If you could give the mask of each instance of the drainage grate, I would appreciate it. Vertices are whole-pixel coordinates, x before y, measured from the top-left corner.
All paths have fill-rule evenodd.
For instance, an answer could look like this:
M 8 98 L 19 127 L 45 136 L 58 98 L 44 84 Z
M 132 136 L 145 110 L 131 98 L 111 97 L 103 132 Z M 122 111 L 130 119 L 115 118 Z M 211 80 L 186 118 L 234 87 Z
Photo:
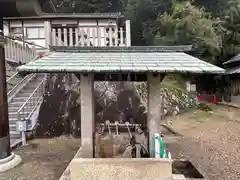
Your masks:
M 173 175 L 174 174 L 182 174 L 187 178 L 191 178 L 202 179 L 204 178 L 202 174 L 194 167 L 190 161 L 185 160 L 181 161 L 182 160 L 174 160 L 172 166 Z

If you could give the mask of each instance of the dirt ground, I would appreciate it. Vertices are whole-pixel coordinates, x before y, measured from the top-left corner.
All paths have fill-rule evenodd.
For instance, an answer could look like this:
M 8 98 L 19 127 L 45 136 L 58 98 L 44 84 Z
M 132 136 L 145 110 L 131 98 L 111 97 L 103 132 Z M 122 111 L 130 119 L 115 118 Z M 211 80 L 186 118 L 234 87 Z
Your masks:
M 9 171 L 0 174 L 0 180 L 58 180 L 77 151 L 80 146 L 80 139 L 75 139 L 62 136 L 62 137 L 50 139 L 36 139 L 29 141 L 29 145 L 24 147 L 20 147 L 15 150 L 14 149 L 14 153 L 20 155 L 23 161 L 20 165 L 13 169 Z
M 240 109 L 230 108 L 225 106 L 211 105 L 213 112 L 207 112 L 196 110 L 192 110 L 189 112 L 178 116 L 167 118 L 172 121 L 171 128 L 182 135 L 182 136 L 178 142 L 167 145 L 172 154 L 173 158 L 179 158 L 188 159 L 203 175 L 208 180 L 240 180 Z
M 172 121 L 171 127 L 182 136 L 177 142 L 167 144 L 167 147 L 172 154 L 173 158 L 182 158 L 190 160 L 197 169 L 204 175 L 207 180 L 240 180 L 240 109 L 230 108 L 223 106 L 211 105 L 213 112 L 206 112 L 198 110 L 191 110 L 184 114 L 177 116 L 167 118 Z M 29 142 L 29 146 L 17 148 L 14 152 L 22 157 L 23 163 L 17 167 L 5 173 L 0 173 L 0 180 L 58 180 L 61 175 L 80 146 L 80 140 L 71 138 L 61 137 L 60 138 L 46 139 L 35 139 Z

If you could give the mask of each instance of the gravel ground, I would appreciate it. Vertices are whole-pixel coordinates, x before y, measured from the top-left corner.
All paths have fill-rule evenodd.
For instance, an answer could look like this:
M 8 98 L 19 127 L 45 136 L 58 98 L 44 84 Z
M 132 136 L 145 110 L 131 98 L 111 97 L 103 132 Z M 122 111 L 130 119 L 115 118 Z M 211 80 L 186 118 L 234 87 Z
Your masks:
M 80 140 L 78 139 L 69 138 L 62 136 L 62 137 L 51 139 L 35 139 L 29 142 L 29 146 L 21 147 L 18 148 L 13 152 L 20 155 L 23 161 L 20 165 L 13 169 L 3 173 L 0 173 L 0 180 L 58 180 L 77 151 L 80 146 Z
M 206 112 L 195 110 L 182 115 L 169 118 L 173 121 L 171 127 L 176 131 L 182 135 L 182 138 L 176 143 L 169 144 L 168 147 L 172 154 L 173 158 L 185 158 L 191 161 L 198 170 L 203 174 L 206 179 L 211 180 L 240 180 L 240 111 L 239 109 L 224 107 L 223 106 L 211 105 L 213 112 Z

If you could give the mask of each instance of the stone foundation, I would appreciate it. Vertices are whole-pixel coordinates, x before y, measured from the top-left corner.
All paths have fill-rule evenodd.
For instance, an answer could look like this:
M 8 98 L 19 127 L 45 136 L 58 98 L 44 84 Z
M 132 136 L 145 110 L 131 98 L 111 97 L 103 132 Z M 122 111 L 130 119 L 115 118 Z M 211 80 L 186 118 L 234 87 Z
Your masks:
M 161 160 L 149 158 L 143 159 L 136 159 L 128 158 L 124 159 L 116 158 L 95 158 L 97 159 L 76 158 L 71 162 L 70 167 L 70 174 L 71 180 L 109 180 L 107 179 L 116 180 L 120 179 L 129 180 L 154 180 L 158 179 L 165 180 L 172 180 L 172 173 L 171 162 L 168 160 Z
M 120 178 L 126 180 L 140 180 L 144 179 L 153 180 L 159 179 L 164 180 L 172 180 L 172 164 L 171 160 L 167 159 L 145 158 L 91 158 L 92 154 L 89 148 L 91 149 L 90 144 L 86 144 L 82 147 L 81 147 L 65 171 L 60 179 L 61 180 L 105 180 L 111 179 L 112 180 L 116 180 Z

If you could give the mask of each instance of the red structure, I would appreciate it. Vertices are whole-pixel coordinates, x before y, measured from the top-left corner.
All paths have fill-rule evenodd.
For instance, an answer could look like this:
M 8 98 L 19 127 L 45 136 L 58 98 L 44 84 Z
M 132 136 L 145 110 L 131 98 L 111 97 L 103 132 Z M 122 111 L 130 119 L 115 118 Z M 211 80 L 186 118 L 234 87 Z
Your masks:
M 202 100 L 201 99 L 201 97 L 199 93 L 197 96 L 198 101 Z
M 218 102 L 217 101 L 216 96 L 214 93 L 213 102 L 214 103 Z
M 198 101 L 201 102 L 199 101 L 212 103 L 217 103 L 217 99 L 216 94 L 198 94 L 197 97 Z

